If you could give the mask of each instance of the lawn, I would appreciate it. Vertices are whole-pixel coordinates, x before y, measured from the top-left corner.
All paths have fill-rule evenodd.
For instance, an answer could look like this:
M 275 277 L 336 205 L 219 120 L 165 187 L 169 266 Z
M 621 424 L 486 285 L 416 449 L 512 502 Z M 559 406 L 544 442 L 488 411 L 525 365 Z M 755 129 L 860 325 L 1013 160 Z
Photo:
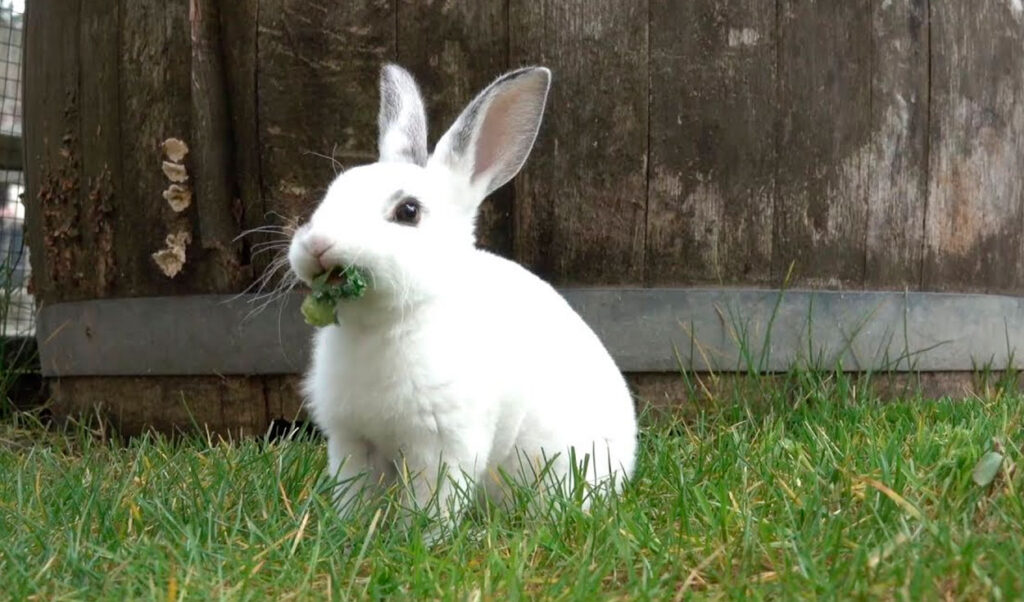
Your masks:
M 1019 599 L 1024 593 L 1024 482 L 1020 472 L 1024 404 L 1020 397 L 1001 393 L 965 401 L 914 399 L 890 403 L 876 402 L 842 375 L 802 376 L 764 383 L 759 392 L 688 408 L 686 420 L 645 417 L 637 474 L 618 499 L 597 500 L 586 514 L 567 500 L 551 500 L 540 518 L 482 508 L 471 514 L 452 537 L 430 548 L 424 544 L 422 520 L 407 531 L 389 528 L 396 503 L 366 505 L 355 520 L 341 522 L 328 506 L 323 443 L 307 440 L 212 442 L 203 436 L 174 441 L 152 436 L 119 443 L 80 426 L 58 434 L 10 417 L 0 427 L 0 597 L 16 599 L 336 599 L 374 597 L 469 600 L 566 599 L 800 598 Z M 991 482 L 979 486 L 973 471 L 986 453 L 995 450 L 1006 456 Z

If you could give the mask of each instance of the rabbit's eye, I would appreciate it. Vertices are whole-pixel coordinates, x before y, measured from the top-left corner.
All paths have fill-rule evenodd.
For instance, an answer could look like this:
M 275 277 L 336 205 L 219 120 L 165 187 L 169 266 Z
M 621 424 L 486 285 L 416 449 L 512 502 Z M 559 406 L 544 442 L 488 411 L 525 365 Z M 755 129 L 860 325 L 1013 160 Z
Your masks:
M 393 221 L 400 224 L 414 226 L 418 224 L 421 216 L 421 205 L 417 199 L 410 197 L 404 199 L 395 207 L 392 220 Z

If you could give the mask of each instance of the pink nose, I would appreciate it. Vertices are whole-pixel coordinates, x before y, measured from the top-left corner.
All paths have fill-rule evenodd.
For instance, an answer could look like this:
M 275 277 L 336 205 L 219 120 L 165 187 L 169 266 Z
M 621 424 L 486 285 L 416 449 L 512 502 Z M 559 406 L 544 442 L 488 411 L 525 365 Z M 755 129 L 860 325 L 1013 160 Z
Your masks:
M 303 244 L 305 248 L 313 257 L 317 259 L 321 266 L 325 268 L 330 267 L 324 264 L 324 254 L 333 246 L 333 242 L 323 236 L 312 234 L 306 238 Z

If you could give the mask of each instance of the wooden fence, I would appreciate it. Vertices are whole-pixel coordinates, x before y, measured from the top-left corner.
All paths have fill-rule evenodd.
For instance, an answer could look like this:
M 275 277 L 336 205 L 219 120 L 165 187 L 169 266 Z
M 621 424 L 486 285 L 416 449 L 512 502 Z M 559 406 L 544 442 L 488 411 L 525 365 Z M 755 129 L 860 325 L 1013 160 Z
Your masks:
M 375 160 L 378 69 L 387 60 L 407 66 L 422 83 L 434 141 L 476 91 L 508 67 L 540 63 L 553 69 L 553 87 L 537 147 L 521 174 L 489 200 L 479 230 L 482 245 L 516 259 L 560 286 L 692 287 L 779 287 L 783 284 L 819 290 L 898 290 L 1024 294 L 1024 10 L 1019 0 L 453 0 L 442 2 L 414 0 L 30 0 L 26 25 L 27 202 L 35 295 L 45 306 L 83 300 L 238 293 L 266 269 L 266 257 L 251 254 L 258 237 L 234 240 L 242 230 L 309 214 L 337 168 Z M 264 375 L 120 376 L 64 374 L 56 395 L 73 409 L 104 402 L 126 425 L 183 423 L 180 398 L 194 399 L 201 419 L 228 428 L 256 429 L 297 404 L 293 377 Z M 193 204 L 179 214 L 164 201 L 161 142 L 172 136 L 187 141 Z M 179 231 L 189 238 L 183 271 L 169 279 L 150 257 Z

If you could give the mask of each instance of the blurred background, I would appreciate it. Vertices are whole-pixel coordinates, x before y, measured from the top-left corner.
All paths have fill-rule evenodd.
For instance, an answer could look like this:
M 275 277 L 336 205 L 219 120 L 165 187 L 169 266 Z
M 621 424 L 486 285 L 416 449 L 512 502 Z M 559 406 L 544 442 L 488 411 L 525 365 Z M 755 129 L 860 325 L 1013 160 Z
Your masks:
M 29 264 L 29 252 L 24 243 L 24 207 L 23 200 L 24 186 L 22 142 L 22 57 L 24 0 L 0 0 L 0 91 L 0 197 L 3 203 L 0 209 L 0 267 L 3 271 L 3 288 L 8 300 L 3 309 L 2 335 L 6 337 L 19 337 L 30 336 L 34 333 L 33 304 L 28 288 Z

